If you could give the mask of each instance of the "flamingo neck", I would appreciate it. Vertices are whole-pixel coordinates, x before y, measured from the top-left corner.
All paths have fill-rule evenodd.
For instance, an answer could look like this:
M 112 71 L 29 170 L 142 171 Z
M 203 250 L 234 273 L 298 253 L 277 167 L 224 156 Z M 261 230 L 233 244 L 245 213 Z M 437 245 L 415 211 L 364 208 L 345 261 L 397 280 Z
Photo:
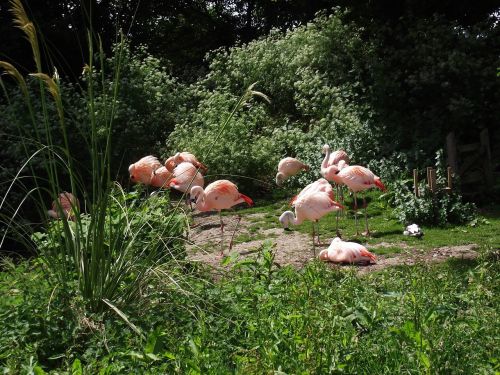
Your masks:
M 328 168 L 328 164 L 331 152 L 330 148 L 328 146 L 326 149 L 325 157 L 321 165 L 321 169 L 323 170 L 327 168 Z
M 206 195 L 204 189 L 200 187 L 199 188 L 195 187 L 194 188 L 197 194 L 196 195 L 196 208 L 200 211 L 208 211 L 209 209 L 207 206 L 205 199 Z

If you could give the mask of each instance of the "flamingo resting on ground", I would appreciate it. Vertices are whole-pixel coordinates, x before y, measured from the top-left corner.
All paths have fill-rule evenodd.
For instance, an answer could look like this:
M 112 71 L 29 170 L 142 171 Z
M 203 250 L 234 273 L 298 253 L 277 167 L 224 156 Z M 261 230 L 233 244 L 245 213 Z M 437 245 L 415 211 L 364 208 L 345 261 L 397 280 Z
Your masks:
M 169 186 L 170 181 L 173 177 L 173 173 L 169 171 L 166 167 L 163 166 L 152 172 L 150 183 L 153 187 L 162 188 L 168 188 Z
M 308 171 L 310 167 L 298 160 L 294 158 L 290 157 L 286 157 L 279 162 L 278 167 L 278 172 L 276 175 L 276 185 L 281 186 L 284 180 L 300 172 L 301 170 Z
M 171 172 L 173 172 L 174 168 L 183 162 L 188 162 L 194 165 L 195 167 L 200 169 L 203 174 L 207 173 L 208 167 L 197 160 L 196 156 L 188 152 L 177 152 L 175 155 L 167 159 L 165 163 L 165 167 Z
M 229 180 L 217 180 L 210 184 L 204 189 L 200 186 L 192 186 L 190 194 L 192 201 L 196 202 L 196 208 L 200 211 L 207 211 L 214 210 L 218 211 L 221 225 L 221 255 L 223 255 L 223 245 L 224 225 L 221 214 L 221 210 L 230 208 L 235 205 L 241 203 L 246 202 L 249 206 L 253 205 L 252 199 L 245 195 L 239 192 L 237 186 Z M 232 247 L 232 238 L 229 247 L 230 251 Z
M 140 160 L 135 163 L 131 164 L 129 167 L 130 180 L 135 183 L 141 183 L 145 185 L 150 185 L 153 172 L 161 167 L 161 164 L 156 157 L 150 155 L 140 159 Z
M 319 258 L 324 261 L 329 261 L 337 263 L 361 263 L 368 264 L 372 262 L 376 263 L 376 257 L 363 246 L 354 242 L 345 242 L 337 237 L 332 242 L 328 248 L 323 250 L 319 254 Z
M 204 178 L 194 165 L 188 162 L 182 162 L 174 169 L 173 173 L 173 177 L 170 181 L 168 186 L 184 193 L 189 193 L 192 187 L 197 186 L 204 187 Z M 186 197 L 191 207 L 191 202 L 188 196 Z
M 321 175 L 326 179 L 335 183 L 336 192 L 339 198 L 342 205 L 344 202 L 342 182 L 335 178 L 338 171 L 342 169 L 350 163 L 350 158 L 344 150 L 338 150 L 332 153 L 330 148 L 328 144 L 325 144 L 322 149 L 322 152 L 326 155 L 321 165 Z M 339 212 L 337 212 L 336 219 L 336 228 L 337 236 L 341 236 L 338 229 L 339 216 Z
M 54 219 L 58 219 L 61 217 L 60 212 L 68 220 L 75 220 L 75 211 L 80 208 L 78 199 L 72 194 L 68 192 L 63 192 L 58 195 L 57 199 L 53 201 L 52 205 L 52 209 L 47 211 L 48 215 Z
M 355 221 L 356 225 L 356 234 L 359 234 L 357 216 L 357 200 L 356 193 L 362 191 L 366 190 L 372 187 L 376 187 L 385 192 L 386 188 L 378 176 L 377 176 L 367 168 L 355 165 L 356 166 L 349 166 L 345 167 L 337 172 L 334 180 L 342 182 L 353 192 L 354 198 Z M 366 200 L 363 195 L 363 205 L 365 213 L 365 235 L 369 235 L 368 221 L 367 217 Z
M 300 192 L 294 202 L 295 210 L 295 214 L 291 211 L 286 211 L 279 217 L 279 221 L 286 230 L 290 224 L 299 225 L 305 220 L 309 220 L 313 222 L 313 229 L 312 233 L 313 245 L 313 252 L 315 256 L 315 230 L 314 223 L 318 224 L 318 220 L 330 212 L 344 208 L 341 204 L 337 203 L 334 199 L 333 191 L 328 192 L 313 190 L 309 187 L 309 192 L 304 193 Z M 319 244 L 319 227 L 318 225 L 317 238 Z

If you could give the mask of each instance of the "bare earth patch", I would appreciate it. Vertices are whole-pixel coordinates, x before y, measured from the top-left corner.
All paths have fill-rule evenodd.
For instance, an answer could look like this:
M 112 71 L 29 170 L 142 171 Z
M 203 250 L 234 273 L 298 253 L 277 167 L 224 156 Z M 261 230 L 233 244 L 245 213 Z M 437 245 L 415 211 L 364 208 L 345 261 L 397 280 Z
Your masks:
M 240 259 L 247 257 L 254 257 L 265 241 L 270 239 L 275 245 L 276 253 L 275 262 L 282 266 L 289 265 L 300 268 L 313 258 L 311 236 L 295 231 L 288 232 L 279 227 L 266 229 L 252 230 L 251 228 L 260 219 L 264 220 L 265 214 L 254 214 L 243 216 L 238 224 L 237 214 L 222 217 L 225 224 L 224 233 L 224 255 L 228 255 L 229 242 L 233 236 L 232 255 L 238 254 Z M 342 266 L 331 264 L 332 267 L 356 267 L 361 274 L 381 270 L 387 267 L 402 265 L 411 265 L 424 262 L 442 262 L 450 258 L 473 259 L 478 256 L 476 244 L 435 248 L 430 251 L 426 251 L 414 248 L 403 242 L 392 243 L 383 242 L 367 246 L 369 250 L 374 250 L 375 254 L 377 248 L 401 248 L 401 253 L 377 256 L 377 263 L 366 266 Z M 217 213 L 197 213 L 193 216 L 194 222 L 189 234 L 189 241 L 187 246 L 188 260 L 204 262 L 220 269 L 222 257 L 220 253 L 220 222 Z M 328 246 L 316 247 L 316 255 L 322 249 Z

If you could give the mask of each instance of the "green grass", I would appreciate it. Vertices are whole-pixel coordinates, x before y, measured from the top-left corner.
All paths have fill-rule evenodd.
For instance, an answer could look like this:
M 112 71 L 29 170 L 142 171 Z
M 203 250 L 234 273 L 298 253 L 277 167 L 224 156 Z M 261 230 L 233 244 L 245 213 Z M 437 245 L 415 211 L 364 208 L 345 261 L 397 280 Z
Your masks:
M 176 284 L 169 279 L 159 278 L 148 287 L 150 303 L 140 310 L 131 308 L 127 312 L 129 319 L 145 333 L 146 339 L 141 339 L 121 319 L 110 317 L 101 321 L 99 316 L 83 316 L 78 308 L 68 310 L 61 302 L 59 293 L 50 289 L 37 262 L 6 266 L 0 276 L 0 291 L 4 297 L 0 303 L 0 346 L 4 349 L 0 357 L 0 366 L 13 372 L 37 366 L 41 369 L 64 371 L 80 366 L 88 373 L 230 373 L 371 373 L 492 373 L 498 370 L 500 321 L 498 317 L 499 300 L 498 263 L 483 258 L 475 261 L 451 261 L 435 266 L 424 265 L 397 267 L 360 277 L 351 268 L 331 269 L 316 261 L 298 271 L 291 267 L 273 267 L 273 252 L 264 246 L 257 260 L 242 262 L 213 282 L 212 275 L 195 266 L 180 268 L 173 274 Z

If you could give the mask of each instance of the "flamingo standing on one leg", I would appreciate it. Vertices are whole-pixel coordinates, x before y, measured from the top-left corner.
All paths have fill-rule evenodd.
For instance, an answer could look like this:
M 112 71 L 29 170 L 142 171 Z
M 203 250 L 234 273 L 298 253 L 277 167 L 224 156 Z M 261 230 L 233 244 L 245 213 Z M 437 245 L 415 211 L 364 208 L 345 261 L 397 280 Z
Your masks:
M 357 202 L 356 193 L 362 191 L 366 190 L 372 187 L 376 187 L 385 192 L 386 188 L 378 176 L 377 176 L 367 168 L 355 165 L 356 166 L 348 166 L 340 170 L 337 167 L 337 172 L 334 177 L 334 181 L 339 181 L 345 184 L 353 192 L 354 198 L 355 221 L 356 225 L 356 234 L 359 234 L 357 216 Z M 365 234 L 370 235 L 368 224 L 366 202 L 365 196 L 363 196 L 363 203 L 365 214 Z
M 200 186 L 196 186 L 192 187 L 190 192 L 191 200 L 196 201 L 196 208 L 200 211 L 207 211 L 214 210 L 218 211 L 221 225 L 221 255 L 223 255 L 223 248 L 224 226 L 221 214 L 221 210 L 230 208 L 235 205 L 241 203 L 246 202 L 249 206 L 253 205 L 252 199 L 245 195 L 239 192 L 237 186 L 229 180 L 217 180 L 210 184 L 204 189 Z M 229 252 L 232 248 L 232 238 L 229 247 Z
M 335 176 L 338 171 L 346 166 L 350 163 L 350 159 L 346 152 L 342 150 L 339 150 L 332 153 L 328 144 L 325 144 L 322 149 L 323 153 L 325 153 L 325 157 L 321 165 L 321 173 L 324 178 L 335 183 L 336 192 L 339 197 L 342 204 L 344 203 L 342 183 L 335 179 Z M 338 227 L 339 217 L 339 212 L 337 212 L 336 219 L 336 228 L 337 236 L 341 236 L 340 235 Z
M 344 242 L 338 237 L 333 240 L 328 249 L 322 250 L 319 255 L 319 258 L 324 261 L 329 261 L 337 263 L 361 263 L 368 264 L 372 262 L 376 262 L 376 257 L 363 246 L 354 242 Z
M 141 183 L 145 185 L 150 185 L 153 172 L 161 167 L 161 164 L 156 157 L 150 155 L 140 159 L 140 160 L 135 163 L 131 164 L 129 167 L 130 181 L 137 183 Z
M 72 194 L 68 192 L 63 192 L 58 195 L 57 199 L 52 202 L 52 209 L 47 211 L 49 216 L 55 219 L 61 218 L 61 212 L 64 218 L 68 220 L 75 220 L 75 211 L 80 208 L 78 199 Z
M 204 178 L 198 170 L 194 165 L 188 162 L 182 162 L 174 169 L 173 173 L 173 177 L 169 182 L 168 186 L 184 193 L 189 193 L 192 187 L 197 186 L 204 187 Z M 188 196 L 186 196 L 186 200 L 187 199 L 191 208 L 191 203 Z
M 172 172 L 176 166 L 183 162 L 188 162 L 194 165 L 195 167 L 200 169 L 202 173 L 206 173 L 209 168 L 199 161 L 194 154 L 187 152 L 178 152 L 173 156 L 166 160 L 165 165 L 168 170 Z
M 312 191 L 303 195 L 299 194 L 298 198 L 294 201 L 295 209 L 295 214 L 291 211 L 286 211 L 280 216 L 279 221 L 286 230 L 290 224 L 299 225 L 305 220 L 309 220 L 313 222 L 313 230 L 312 234 L 313 244 L 313 252 L 315 256 L 315 242 L 314 237 L 315 233 L 314 224 L 317 224 L 320 218 L 332 211 L 335 211 L 343 208 L 343 206 L 335 201 L 334 200 L 333 191 L 328 192 L 318 191 Z M 319 227 L 318 225 L 317 237 L 319 243 Z
M 279 162 L 278 167 L 278 172 L 276 175 L 276 185 L 281 186 L 284 180 L 300 172 L 301 170 L 308 171 L 310 167 L 298 160 L 294 158 L 290 157 L 286 157 Z

